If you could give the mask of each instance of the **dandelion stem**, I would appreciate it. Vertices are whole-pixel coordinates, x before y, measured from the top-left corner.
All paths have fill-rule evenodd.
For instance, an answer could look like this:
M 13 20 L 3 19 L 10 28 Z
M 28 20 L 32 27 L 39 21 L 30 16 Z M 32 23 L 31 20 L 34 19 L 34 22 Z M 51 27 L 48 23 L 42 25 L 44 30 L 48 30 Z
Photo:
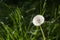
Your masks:
M 40 29 L 44 40 L 46 40 L 42 27 L 40 25 Z

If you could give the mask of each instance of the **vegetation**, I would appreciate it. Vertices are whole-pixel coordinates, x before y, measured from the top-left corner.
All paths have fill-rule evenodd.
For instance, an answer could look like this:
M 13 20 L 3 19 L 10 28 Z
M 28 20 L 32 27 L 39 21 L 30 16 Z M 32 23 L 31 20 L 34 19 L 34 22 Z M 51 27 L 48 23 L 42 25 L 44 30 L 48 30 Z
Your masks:
M 0 0 L 0 40 L 60 40 L 60 0 Z M 45 19 L 45 21 L 41 26 L 41 27 L 34 26 L 32 22 L 34 16 L 39 14 L 39 15 L 43 15 Z M 43 38 L 43 35 L 44 33 L 44 35 L 46 39 Z M 42 35 L 42 30 L 43 32 L 43 33 Z

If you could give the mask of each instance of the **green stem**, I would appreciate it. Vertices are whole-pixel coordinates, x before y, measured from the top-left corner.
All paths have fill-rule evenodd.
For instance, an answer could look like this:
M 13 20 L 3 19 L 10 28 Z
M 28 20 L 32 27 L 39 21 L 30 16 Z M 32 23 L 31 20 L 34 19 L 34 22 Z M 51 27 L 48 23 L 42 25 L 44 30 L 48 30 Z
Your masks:
M 42 27 L 40 25 L 40 29 L 44 40 L 46 40 Z

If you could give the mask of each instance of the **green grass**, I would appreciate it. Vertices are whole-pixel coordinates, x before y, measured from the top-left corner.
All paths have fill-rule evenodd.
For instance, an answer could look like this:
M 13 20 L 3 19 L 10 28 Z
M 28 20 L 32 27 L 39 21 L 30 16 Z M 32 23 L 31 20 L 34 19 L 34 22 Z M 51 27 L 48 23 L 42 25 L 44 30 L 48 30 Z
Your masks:
M 50 7 L 50 9 L 49 6 L 47 5 L 47 1 L 45 0 L 44 2 L 41 1 L 43 3 L 40 3 L 40 7 L 39 7 L 40 9 L 39 9 L 39 12 L 36 11 L 36 8 L 34 9 L 34 8 L 32 8 L 26 11 L 25 10 L 23 11 L 23 9 L 19 7 L 17 7 L 16 8 L 15 7 L 13 9 L 9 9 L 10 12 L 10 14 L 8 15 L 8 19 L 3 19 L 4 21 L 0 21 L 0 40 L 60 40 L 60 19 L 59 18 L 60 18 L 60 13 L 59 12 L 60 12 L 60 5 L 58 5 L 58 8 L 56 8 L 54 4 L 52 4 L 53 6 Z M 40 27 L 39 26 L 38 27 L 33 25 L 32 20 L 35 15 L 37 15 L 37 13 L 40 15 L 43 15 L 45 17 L 45 22 Z M 7 7 L 10 7 L 10 6 L 8 6 L 7 4 L 5 4 L 5 7 L 7 5 Z M 37 12 L 36 14 L 34 13 L 35 11 Z M 35 10 L 33 13 L 33 10 Z M 47 10 L 47 9 L 49 9 Z M 30 14 L 30 13 L 32 13 Z M 48 7 L 48 8 L 47 7 Z M 28 8 L 27 8 L 28 9 Z M 26 12 L 27 12 L 27 13 Z M 29 14 L 28 14 L 29 13 Z

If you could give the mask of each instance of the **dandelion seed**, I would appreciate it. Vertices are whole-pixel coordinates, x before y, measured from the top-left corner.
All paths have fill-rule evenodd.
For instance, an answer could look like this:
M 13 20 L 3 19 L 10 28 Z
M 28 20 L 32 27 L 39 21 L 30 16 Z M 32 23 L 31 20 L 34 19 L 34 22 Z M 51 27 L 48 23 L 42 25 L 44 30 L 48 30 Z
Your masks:
M 33 19 L 33 21 L 32 21 L 35 26 L 39 26 L 44 23 L 44 17 L 41 15 L 36 15 Z

